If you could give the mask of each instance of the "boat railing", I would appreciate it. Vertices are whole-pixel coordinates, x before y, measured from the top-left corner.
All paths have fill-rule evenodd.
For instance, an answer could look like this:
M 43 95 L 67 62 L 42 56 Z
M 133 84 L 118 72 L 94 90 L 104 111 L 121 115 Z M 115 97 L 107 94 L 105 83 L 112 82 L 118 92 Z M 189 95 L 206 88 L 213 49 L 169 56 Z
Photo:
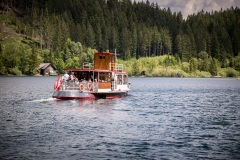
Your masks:
M 114 63 L 110 63 L 109 66 L 109 70 L 120 72 L 123 72 L 123 64 Z
M 67 81 L 63 81 L 61 85 L 61 90 L 77 90 L 81 91 L 81 83 L 83 86 L 82 91 L 95 91 L 95 93 L 98 89 L 98 83 L 90 82 L 81 82 Z
M 88 70 L 93 69 L 93 63 L 84 62 L 83 65 L 83 69 L 90 69 Z

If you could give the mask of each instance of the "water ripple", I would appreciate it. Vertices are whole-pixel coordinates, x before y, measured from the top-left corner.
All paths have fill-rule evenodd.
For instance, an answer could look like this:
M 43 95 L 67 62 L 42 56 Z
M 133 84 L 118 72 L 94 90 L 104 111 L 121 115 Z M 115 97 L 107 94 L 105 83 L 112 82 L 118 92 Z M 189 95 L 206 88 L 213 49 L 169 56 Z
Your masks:
M 0 159 L 152 159 L 240 159 L 240 95 L 240 82 L 233 79 L 209 79 L 141 78 L 130 78 L 132 85 L 132 90 L 129 96 L 123 99 L 103 100 L 105 99 L 82 101 L 68 101 L 51 99 L 52 87 L 56 77 L 0 77 L 1 97 L 0 120 Z M 16 89 L 7 87 L 10 83 L 18 84 Z

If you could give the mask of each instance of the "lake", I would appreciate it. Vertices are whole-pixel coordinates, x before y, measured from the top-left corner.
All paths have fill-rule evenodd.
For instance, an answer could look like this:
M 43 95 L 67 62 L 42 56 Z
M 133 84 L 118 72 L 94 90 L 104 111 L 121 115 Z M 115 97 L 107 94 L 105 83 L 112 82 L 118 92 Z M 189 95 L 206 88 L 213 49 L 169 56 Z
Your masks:
M 120 159 L 231 159 L 240 159 L 240 81 L 235 79 L 215 78 L 129 78 L 131 84 L 131 91 L 127 97 L 119 99 L 109 99 L 87 100 L 83 101 L 77 100 L 58 100 L 51 98 L 53 90 L 53 85 L 57 77 L 0 77 L 0 105 L 0 159 Z

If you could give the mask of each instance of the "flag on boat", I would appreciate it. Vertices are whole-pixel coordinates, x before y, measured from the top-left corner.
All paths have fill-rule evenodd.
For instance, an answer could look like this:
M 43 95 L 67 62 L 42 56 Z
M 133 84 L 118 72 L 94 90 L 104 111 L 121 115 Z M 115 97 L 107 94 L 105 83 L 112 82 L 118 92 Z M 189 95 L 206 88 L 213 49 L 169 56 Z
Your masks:
M 56 86 L 56 91 L 59 91 L 60 90 L 61 80 L 60 74 L 58 74 L 58 78 Z

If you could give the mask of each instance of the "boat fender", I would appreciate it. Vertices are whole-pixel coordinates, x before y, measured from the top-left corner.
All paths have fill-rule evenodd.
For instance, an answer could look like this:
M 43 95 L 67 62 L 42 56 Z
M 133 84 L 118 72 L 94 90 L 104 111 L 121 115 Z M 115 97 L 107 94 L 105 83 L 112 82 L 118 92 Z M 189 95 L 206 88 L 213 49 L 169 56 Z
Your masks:
M 84 89 L 84 85 L 82 84 L 80 84 L 79 87 L 80 92 L 83 92 Z
M 88 90 L 91 91 L 92 89 L 92 84 L 90 83 L 88 83 Z

